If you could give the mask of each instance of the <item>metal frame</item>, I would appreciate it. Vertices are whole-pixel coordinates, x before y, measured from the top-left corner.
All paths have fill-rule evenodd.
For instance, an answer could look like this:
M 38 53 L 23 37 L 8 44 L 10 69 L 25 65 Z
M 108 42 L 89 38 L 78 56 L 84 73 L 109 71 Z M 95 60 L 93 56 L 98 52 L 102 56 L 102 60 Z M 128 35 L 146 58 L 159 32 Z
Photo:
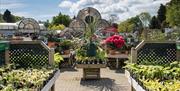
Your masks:
M 29 24 L 33 26 L 32 30 L 34 30 L 34 33 L 39 33 L 40 32 L 40 28 L 39 24 L 35 19 L 31 18 L 25 18 L 23 19 L 19 22 L 18 27 L 19 32 L 21 32 L 26 29 L 25 27 Z

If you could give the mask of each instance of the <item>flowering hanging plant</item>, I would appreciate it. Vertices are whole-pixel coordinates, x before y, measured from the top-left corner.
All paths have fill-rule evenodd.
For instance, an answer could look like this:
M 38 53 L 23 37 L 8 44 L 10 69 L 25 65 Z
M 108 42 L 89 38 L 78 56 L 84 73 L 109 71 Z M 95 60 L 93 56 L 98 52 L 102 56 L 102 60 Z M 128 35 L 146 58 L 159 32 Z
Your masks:
M 123 37 L 119 35 L 114 35 L 112 36 L 105 39 L 107 40 L 104 40 L 104 42 L 107 46 L 108 48 L 115 49 L 122 49 L 125 44 L 125 41 Z

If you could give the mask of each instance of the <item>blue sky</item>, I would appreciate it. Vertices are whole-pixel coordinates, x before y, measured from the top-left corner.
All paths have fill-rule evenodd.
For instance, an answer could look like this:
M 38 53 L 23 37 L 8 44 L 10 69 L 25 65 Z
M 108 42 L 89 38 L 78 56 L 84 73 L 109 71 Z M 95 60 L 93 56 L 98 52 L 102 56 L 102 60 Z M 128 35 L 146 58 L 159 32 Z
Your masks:
M 122 21 L 128 18 L 136 15 L 141 13 L 142 12 L 148 12 L 152 15 L 155 15 L 161 3 L 164 4 L 170 1 L 171 0 L 0 0 L 0 12 L 3 13 L 5 9 L 9 9 L 12 13 L 12 14 L 20 16 L 35 18 L 37 20 L 41 20 L 43 21 L 48 19 L 52 19 L 52 17 L 56 15 L 60 12 L 70 15 L 72 17 L 77 14 L 80 9 L 87 7 L 93 7 L 97 9 L 101 13 L 102 17 L 108 20 L 110 15 L 112 14 L 116 15 L 118 19 L 116 20 L 121 21 Z

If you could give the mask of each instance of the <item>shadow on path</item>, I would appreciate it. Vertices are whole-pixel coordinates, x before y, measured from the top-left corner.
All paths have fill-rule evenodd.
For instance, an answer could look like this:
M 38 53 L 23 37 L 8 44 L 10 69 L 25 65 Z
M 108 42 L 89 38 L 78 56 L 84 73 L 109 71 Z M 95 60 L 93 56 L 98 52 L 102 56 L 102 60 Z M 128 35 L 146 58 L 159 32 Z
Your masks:
M 74 68 L 62 68 L 61 67 L 60 72 L 64 72 L 68 71 L 72 72 L 76 72 L 79 71 Z
M 114 79 L 106 78 L 102 78 L 99 80 L 82 80 L 81 78 L 80 85 L 85 86 L 89 88 L 97 89 L 94 91 L 120 91 L 118 87 L 115 83 L 115 80 Z

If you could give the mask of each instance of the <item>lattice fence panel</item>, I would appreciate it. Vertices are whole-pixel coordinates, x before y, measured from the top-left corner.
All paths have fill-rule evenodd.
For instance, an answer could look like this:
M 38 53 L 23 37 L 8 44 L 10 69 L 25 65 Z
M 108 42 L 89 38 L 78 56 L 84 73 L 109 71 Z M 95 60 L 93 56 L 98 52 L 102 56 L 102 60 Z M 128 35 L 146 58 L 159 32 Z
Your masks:
M 48 50 L 47 50 L 42 46 L 40 45 L 42 44 L 11 44 L 10 47 L 10 61 L 20 65 L 20 66 L 25 67 L 40 66 L 48 65 Z
M 147 43 L 138 51 L 137 52 L 137 63 L 140 64 L 162 64 L 160 65 L 166 64 L 171 62 L 176 61 L 176 56 L 177 58 L 176 51 L 176 44 L 174 43 Z
M 0 65 L 6 64 L 5 63 L 5 51 L 0 51 Z

